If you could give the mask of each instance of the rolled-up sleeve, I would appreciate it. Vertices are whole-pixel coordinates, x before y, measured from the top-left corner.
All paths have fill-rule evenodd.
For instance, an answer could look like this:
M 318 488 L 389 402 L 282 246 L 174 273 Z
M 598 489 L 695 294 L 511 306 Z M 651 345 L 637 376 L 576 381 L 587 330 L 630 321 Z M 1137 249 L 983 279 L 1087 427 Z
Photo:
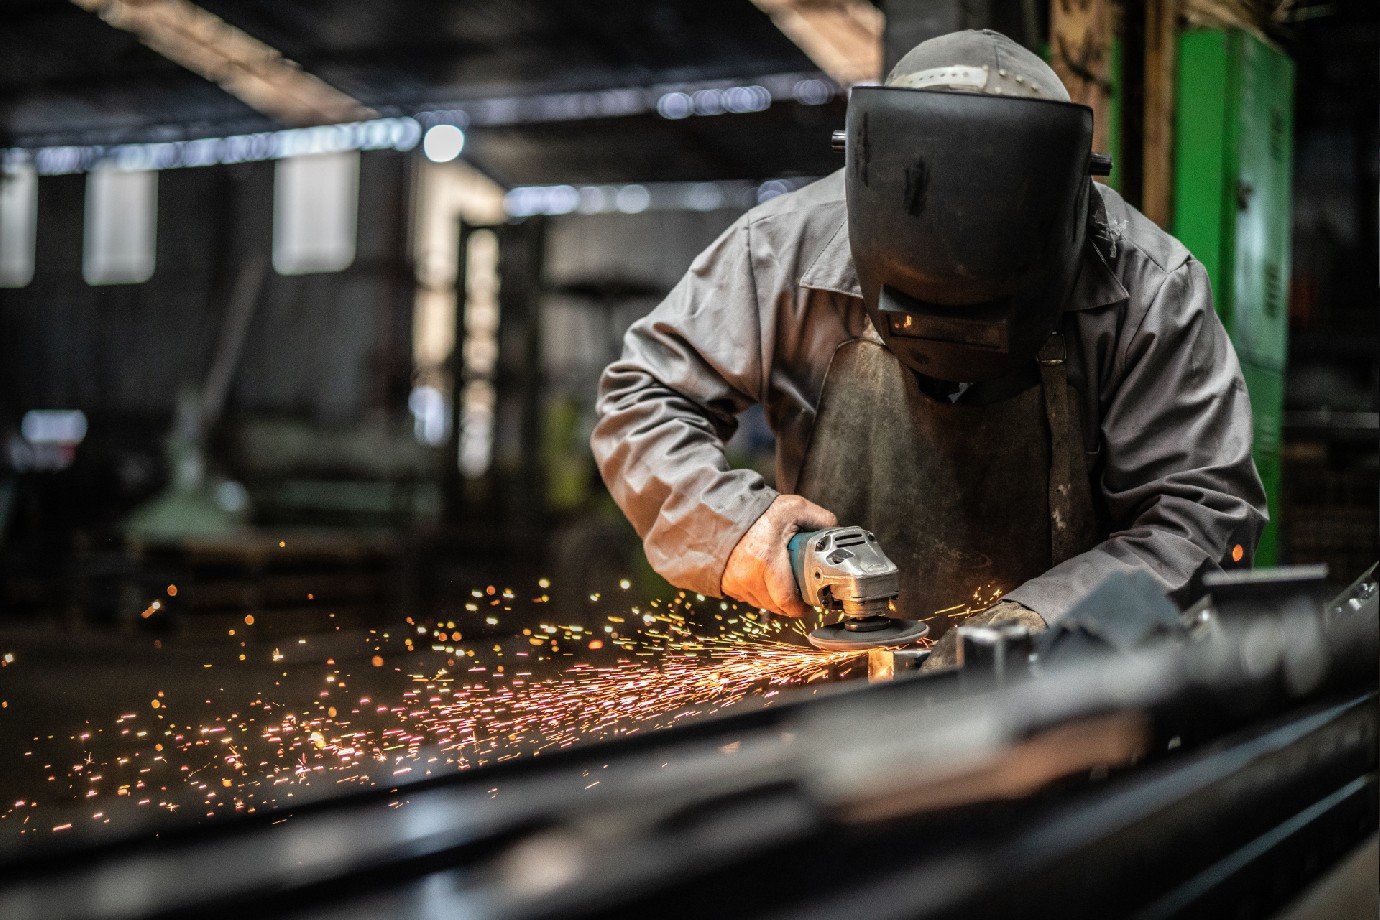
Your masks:
M 1201 264 L 1191 258 L 1166 276 L 1133 331 L 1122 338 L 1101 422 L 1107 460 L 1101 485 L 1113 532 L 1106 541 L 1012 591 L 1008 596 L 1054 622 L 1109 573 L 1139 569 L 1150 572 L 1180 605 L 1193 601 L 1203 574 L 1233 563 L 1233 548 L 1241 546 L 1241 563 L 1248 565 L 1266 519 L 1265 495 L 1252 458 L 1251 409 L 1237 357 L 1212 306 L 1209 282 Z
M 657 572 L 679 588 L 719 596 L 723 568 L 734 545 L 777 495 L 758 473 L 729 467 L 723 445 L 736 428 L 736 416 L 762 397 L 767 373 L 748 222 L 740 220 L 700 255 L 663 303 L 628 329 L 621 357 L 606 369 L 600 382 L 596 425 L 590 444 L 607 488 L 642 538 L 648 560 Z

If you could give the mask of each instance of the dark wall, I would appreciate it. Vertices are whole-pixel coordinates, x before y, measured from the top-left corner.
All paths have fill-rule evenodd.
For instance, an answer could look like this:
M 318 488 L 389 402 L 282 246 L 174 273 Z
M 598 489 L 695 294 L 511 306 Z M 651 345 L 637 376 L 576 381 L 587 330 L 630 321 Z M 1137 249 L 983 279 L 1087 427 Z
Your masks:
M 148 283 L 89 287 L 81 273 L 85 175 L 44 177 L 39 181 L 37 271 L 29 286 L 0 292 L 0 428 L 31 408 L 79 408 L 96 417 L 168 417 L 180 387 L 201 382 L 210 365 L 236 273 L 247 257 L 269 259 L 272 243 L 273 163 L 171 170 L 159 175 L 156 268 Z M 413 283 L 407 245 L 409 160 L 403 154 L 371 153 L 362 155 L 357 255 L 344 272 L 287 277 L 268 271 L 231 394 L 229 408 L 279 413 L 329 423 L 349 422 L 380 406 L 403 411 L 410 377 L 410 330 Z
M 1380 291 L 1376 286 L 1380 255 L 1376 203 L 1380 187 L 1380 121 L 1380 60 L 1375 51 L 1380 38 L 1380 8 L 1373 3 L 1338 4 L 1328 15 L 1303 20 L 1295 28 L 1287 47 L 1296 67 L 1293 289 L 1291 293 L 1291 370 L 1307 368 L 1310 376 L 1291 386 L 1291 403 L 1298 408 L 1376 409 L 1376 384 L 1380 379 Z
M 558 388 L 578 395 L 592 406 L 599 376 L 606 365 L 621 353 L 622 338 L 628 326 L 653 308 L 682 277 L 695 257 L 721 234 L 742 212 L 724 209 L 707 212 L 650 211 L 637 214 L 573 214 L 551 218 L 547 237 L 546 286 L 548 293 L 541 304 L 546 373 Z M 586 289 L 591 285 L 626 286 L 628 293 L 603 298 Z

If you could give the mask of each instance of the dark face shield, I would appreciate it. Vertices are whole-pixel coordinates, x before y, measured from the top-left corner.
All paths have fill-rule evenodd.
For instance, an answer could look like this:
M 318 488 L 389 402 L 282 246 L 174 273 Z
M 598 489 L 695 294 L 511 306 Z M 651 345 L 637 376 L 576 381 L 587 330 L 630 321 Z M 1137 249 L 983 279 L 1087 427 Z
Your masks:
M 889 348 L 913 370 L 952 382 L 999 378 L 1031 360 L 1049 336 L 1076 277 L 1085 231 L 1091 158 L 1092 112 L 1085 106 L 1058 101 L 888 87 L 863 87 L 852 90 L 846 129 L 846 193 L 851 247 L 868 313 Z

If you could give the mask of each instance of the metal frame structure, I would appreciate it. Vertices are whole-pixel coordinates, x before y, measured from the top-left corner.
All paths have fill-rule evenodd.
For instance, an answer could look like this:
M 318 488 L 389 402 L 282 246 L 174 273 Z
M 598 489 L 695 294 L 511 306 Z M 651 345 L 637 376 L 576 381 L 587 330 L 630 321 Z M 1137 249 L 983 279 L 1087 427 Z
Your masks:
M 0 866 L 0 913 L 7 917 L 350 917 L 383 916 L 636 917 L 704 913 L 749 917 L 1162 917 L 1270 917 L 1377 830 L 1379 595 L 1372 571 L 1327 605 L 1305 603 L 1307 577 L 1278 604 L 1249 605 L 1260 592 L 1223 582 L 1194 614 L 1190 635 L 1003 676 L 964 669 L 876 684 L 846 684 L 823 696 L 399 787 L 389 787 L 155 836 L 117 836 L 62 848 L 37 848 Z M 587 787 L 592 769 L 603 778 L 597 792 Z

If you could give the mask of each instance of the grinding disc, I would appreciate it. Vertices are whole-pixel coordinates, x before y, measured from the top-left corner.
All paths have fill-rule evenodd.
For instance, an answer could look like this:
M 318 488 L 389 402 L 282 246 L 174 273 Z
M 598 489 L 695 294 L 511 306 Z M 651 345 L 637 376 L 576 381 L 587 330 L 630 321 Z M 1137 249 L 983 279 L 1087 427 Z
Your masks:
M 896 619 L 890 619 L 885 627 L 864 632 L 846 630 L 842 621 L 818 628 L 809 634 L 809 641 L 816 648 L 831 651 L 851 651 L 875 648 L 893 648 L 906 646 L 926 635 L 929 627 L 922 622 Z

